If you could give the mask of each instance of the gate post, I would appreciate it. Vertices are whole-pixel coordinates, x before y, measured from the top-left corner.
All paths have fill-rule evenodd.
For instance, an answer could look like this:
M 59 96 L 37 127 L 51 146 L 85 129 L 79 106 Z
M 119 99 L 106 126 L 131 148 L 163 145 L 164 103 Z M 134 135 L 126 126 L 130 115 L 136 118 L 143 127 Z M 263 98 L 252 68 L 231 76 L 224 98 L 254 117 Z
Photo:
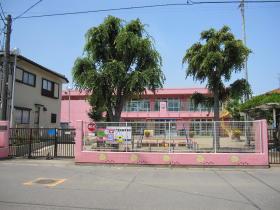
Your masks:
M 33 134 L 32 130 L 33 131 L 31 127 L 30 131 L 29 140 L 29 145 L 28 156 L 29 160 L 32 156 L 31 157 L 32 149 L 32 132 Z
M 58 144 L 57 139 L 57 135 L 59 131 L 58 129 L 54 129 L 56 130 L 55 135 L 54 144 L 55 142 L 54 149 L 54 156 L 56 159 L 57 155 L 57 150 Z
M 7 121 L 0 121 L 0 159 L 3 158 L 7 158 L 9 154 L 9 122 Z

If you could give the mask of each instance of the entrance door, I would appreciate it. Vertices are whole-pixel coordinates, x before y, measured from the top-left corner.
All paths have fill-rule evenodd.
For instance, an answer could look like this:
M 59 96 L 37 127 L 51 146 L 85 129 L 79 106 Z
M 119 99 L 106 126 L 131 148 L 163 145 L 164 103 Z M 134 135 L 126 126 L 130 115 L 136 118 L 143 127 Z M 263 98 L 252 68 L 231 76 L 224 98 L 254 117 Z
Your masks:
M 35 128 L 39 128 L 40 120 L 40 107 L 42 106 L 35 105 L 34 121 L 34 124 Z

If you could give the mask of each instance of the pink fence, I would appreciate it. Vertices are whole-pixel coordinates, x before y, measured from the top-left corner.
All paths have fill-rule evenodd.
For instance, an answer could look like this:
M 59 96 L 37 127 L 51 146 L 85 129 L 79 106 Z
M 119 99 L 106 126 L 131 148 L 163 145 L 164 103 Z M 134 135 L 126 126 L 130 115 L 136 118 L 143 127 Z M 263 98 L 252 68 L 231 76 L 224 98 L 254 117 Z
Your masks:
M 4 158 L 8 157 L 9 153 L 9 122 L 7 121 L 0 121 L 0 159 L 3 158 Z
M 268 166 L 267 125 L 265 120 L 245 122 L 212 122 L 207 125 L 202 125 L 199 131 L 193 128 L 199 128 L 198 125 L 185 122 L 188 126 L 169 123 L 164 125 L 137 123 L 124 123 L 120 124 L 98 123 L 90 124 L 81 121 L 77 122 L 76 128 L 75 161 L 78 163 L 96 163 L 131 164 L 181 165 L 190 165 L 197 166 L 201 165 L 218 166 Z M 117 135 L 109 133 L 113 129 L 117 132 L 125 132 L 120 142 Z M 148 129 L 150 133 L 149 136 L 144 135 Z M 234 137 L 239 136 L 239 140 L 234 140 Z M 139 128 L 144 126 L 144 130 Z

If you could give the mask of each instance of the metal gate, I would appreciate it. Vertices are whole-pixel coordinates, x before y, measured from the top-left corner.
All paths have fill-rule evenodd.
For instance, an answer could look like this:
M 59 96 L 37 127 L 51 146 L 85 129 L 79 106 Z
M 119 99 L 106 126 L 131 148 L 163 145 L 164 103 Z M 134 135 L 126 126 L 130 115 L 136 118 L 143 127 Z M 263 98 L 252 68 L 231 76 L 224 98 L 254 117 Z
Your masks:
M 280 164 L 280 145 L 279 138 L 277 134 L 277 129 L 268 129 L 268 137 L 269 159 L 269 163 L 274 164 Z
M 74 141 L 75 133 L 75 129 L 68 129 L 46 128 L 10 128 L 9 147 L 9 152 L 10 156 L 21 157 L 35 158 L 40 157 L 45 157 L 50 159 L 58 157 L 74 157 L 74 149 L 75 139 Z

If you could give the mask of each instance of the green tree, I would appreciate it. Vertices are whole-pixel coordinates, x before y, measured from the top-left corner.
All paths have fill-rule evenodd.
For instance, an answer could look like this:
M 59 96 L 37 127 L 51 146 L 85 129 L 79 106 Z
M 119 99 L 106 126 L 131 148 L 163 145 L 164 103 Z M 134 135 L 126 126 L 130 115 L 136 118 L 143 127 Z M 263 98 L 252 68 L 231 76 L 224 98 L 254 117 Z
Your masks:
M 231 32 L 229 26 L 225 26 L 217 31 L 212 28 L 201 33 L 201 41 L 194 44 L 187 50 L 182 63 L 187 64 L 186 76 L 192 76 L 194 80 L 200 81 L 201 83 L 206 82 L 206 85 L 212 94 L 212 96 L 204 96 L 197 93 L 192 96 L 195 104 L 202 103 L 213 106 L 214 110 L 214 120 L 219 122 L 219 103 L 231 98 L 239 98 L 246 94 L 250 94 L 250 87 L 246 80 L 242 79 L 237 80 L 227 87 L 225 86 L 224 82 L 229 82 L 233 73 L 239 72 L 244 68 L 244 63 L 250 52 L 250 50 L 245 46 L 241 40 L 237 40 Z M 217 148 L 219 146 L 219 139 L 216 139 Z
M 98 120 L 102 119 L 102 111 L 107 113 L 106 119 L 110 121 L 119 121 L 123 107 L 126 101 L 133 97 L 138 96 L 144 93 L 147 88 L 153 91 L 158 88 L 162 87 L 165 78 L 161 70 L 161 58 L 158 52 L 156 51 L 151 38 L 145 30 L 145 26 L 141 23 L 139 19 L 133 20 L 125 24 L 124 21 L 116 17 L 108 16 L 103 23 L 96 27 L 90 28 L 86 34 L 86 42 L 84 50 L 84 56 L 76 59 L 72 72 L 75 84 L 78 88 L 90 92 L 89 100 L 92 107 L 90 115 L 93 119 Z
M 214 96 L 209 97 L 196 93 L 193 97 L 195 104 L 202 103 L 214 106 L 214 120 L 219 122 L 219 102 L 222 102 L 230 98 L 239 98 L 246 94 L 250 94 L 250 87 L 246 80 L 242 79 L 237 80 L 227 87 L 225 86 L 224 81 L 226 82 L 230 81 L 232 74 L 239 72 L 243 69 L 245 60 L 251 51 L 243 44 L 241 40 L 237 40 L 231 32 L 229 27 L 225 26 L 218 31 L 212 29 L 201 32 L 201 41 L 194 44 L 187 50 L 182 62 L 188 64 L 186 71 L 186 77 L 191 76 L 202 83 L 205 82 L 207 87 Z

